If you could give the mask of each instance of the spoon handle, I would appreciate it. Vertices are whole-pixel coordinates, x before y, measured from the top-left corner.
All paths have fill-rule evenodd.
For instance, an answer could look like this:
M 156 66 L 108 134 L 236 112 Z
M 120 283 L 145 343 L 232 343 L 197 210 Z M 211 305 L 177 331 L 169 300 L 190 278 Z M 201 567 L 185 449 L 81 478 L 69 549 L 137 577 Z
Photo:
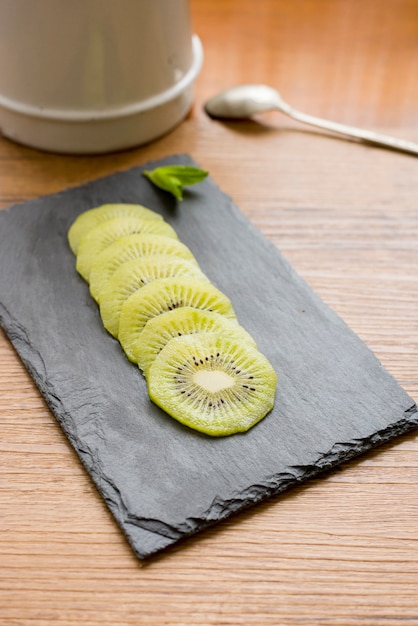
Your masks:
M 382 145 L 393 149 L 418 155 L 418 144 L 413 142 L 373 132 L 326 120 L 300 112 L 290 107 L 286 107 L 285 111 L 281 110 L 286 113 L 295 120 L 348 136 L 356 138 L 373 144 Z

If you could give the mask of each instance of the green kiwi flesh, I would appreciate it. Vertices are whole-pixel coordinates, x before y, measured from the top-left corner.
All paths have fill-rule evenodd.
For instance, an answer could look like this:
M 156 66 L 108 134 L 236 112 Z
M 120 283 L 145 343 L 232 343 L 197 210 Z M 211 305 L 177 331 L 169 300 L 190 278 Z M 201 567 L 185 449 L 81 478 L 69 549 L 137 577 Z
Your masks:
M 133 358 L 146 377 L 153 361 L 166 344 L 174 337 L 204 332 L 215 332 L 226 337 L 234 338 L 243 344 L 247 343 L 256 349 L 256 343 L 248 332 L 234 320 L 215 312 L 185 306 L 163 313 L 149 320 L 146 324 L 144 329 L 139 335 L 133 351 Z
M 119 217 L 136 217 L 140 219 L 150 219 L 163 220 L 162 216 L 148 208 L 137 204 L 105 204 L 86 211 L 78 216 L 71 226 L 68 232 L 68 240 L 70 247 L 74 254 L 77 254 L 79 243 L 82 237 L 86 234 L 93 228 L 106 221 Z
M 158 279 L 153 281 L 131 295 L 123 304 L 119 320 L 118 338 L 127 356 L 131 361 L 135 362 L 136 346 L 139 335 L 144 329 L 147 321 L 160 314 L 180 307 L 187 306 L 194 308 L 214 311 L 229 318 L 237 319 L 231 303 L 227 296 L 209 282 L 182 276 L 172 278 Z
M 202 333 L 174 338 L 168 342 L 155 359 L 149 370 L 147 381 L 150 399 L 172 417 L 187 426 L 212 436 L 225 436 L 246 431 L 266 416 L 273 407 L 277 380 L 275 372 L 266 358 L 254 348 L 239 341 L 214 333 Z
M 213 285 L 201 270 L 191 251 L 179 241 L 176 232 L 160 215 L 141 205 L 121 204 L 108 204 L 86 211 L 77 218 L 68 232 L 69 245 L 76 256 L 76 269 L 89 285 L 91 295 L 99 305 L 104 326 L 120 343 L 128 359 L 137 364 L 145 375 L 151 400 L 180 423 L 208 435 L 219 437 L 246 431 L 265 417 L 274 406 L 277 377 L 269 361 L 258 351 L 255 341 L 238 322 L 229 298 Z
M 174 230 L 169 224 L 162 220 L 141 219 L 133 217 L 121 217 L 110 220 L 108 220 L 91 229 L 80 241 L 77 254 L 76 263 L 76 269 L 88 283 L 92 265 L 99 254 L 119 238 L 134 233 L 153 234 L 157 234 L 177 239 L 177 236 Z
M 180 258 L 198 264 L 189 248 L 178 240 L 160 235 L 134 233 L 118 239 L 99 254 L 93 262 L 89 278 L 90 293 L 96 302 L 100 302 L 100 295 L 108 280 L 118 268 L 124 263 L 134 259 L 157 254 L 171 255 L 176 258 Z
M 118 268 L 108 282 L 102 292 L 100 303 L 100 313 L 104 327 L 115 337 L 118 337 L 119 321 L 121 310 L 124 303 L 132 294 L 154 280 L 179 276 L 189 276 L 204 281 L 209 281 L 198 266 L 192 262 L 167 255 L 152 255 L 145 257 L 128 261 Z

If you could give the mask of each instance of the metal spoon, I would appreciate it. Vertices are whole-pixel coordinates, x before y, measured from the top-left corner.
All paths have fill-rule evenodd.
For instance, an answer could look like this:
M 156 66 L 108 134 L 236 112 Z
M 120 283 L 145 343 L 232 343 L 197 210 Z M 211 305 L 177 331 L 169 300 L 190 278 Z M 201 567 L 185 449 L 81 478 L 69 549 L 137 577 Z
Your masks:
M 241 119 L 250 117 L 258 113 L 277 110 L 298 121 L 371 143 L 418 155 L 418 144 L 412 142 L 373 132 L 326 120 L 306 114 L 294 109 L 284 101 L 276 90 L 266 85 L 258 84 L 244 85 L 231 88 L 213 97 L 206 102 L 204 109 L 210 117 L 225 119 Z

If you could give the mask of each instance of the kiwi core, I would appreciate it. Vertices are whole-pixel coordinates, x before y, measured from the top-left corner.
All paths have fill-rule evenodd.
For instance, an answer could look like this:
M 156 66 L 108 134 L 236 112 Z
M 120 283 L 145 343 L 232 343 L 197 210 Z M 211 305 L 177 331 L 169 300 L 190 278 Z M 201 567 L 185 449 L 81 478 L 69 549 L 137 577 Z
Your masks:
M 217 370 L 201 370 L 194 373 L 193 378 L 194 382 L 206 391 L 214 393 L 234 386 L 235 382 L 233 378 L 230 375 L 223 371 Z

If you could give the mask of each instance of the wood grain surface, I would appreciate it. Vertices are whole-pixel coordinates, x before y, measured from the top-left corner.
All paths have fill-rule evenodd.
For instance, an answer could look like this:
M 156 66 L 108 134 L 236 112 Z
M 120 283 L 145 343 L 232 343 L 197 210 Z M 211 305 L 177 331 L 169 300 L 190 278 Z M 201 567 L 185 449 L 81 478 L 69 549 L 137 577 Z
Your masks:
M 357 144 L 298 125 L 279 114 L 266 114 L 255 121 L 223 124 L 209 119 L 202 110 L 204 100 L 226 86 L 243 82 L 264 82 L 277 86 L 292 105 L 308 112 L 418 141 L 418 2 L 414 0 L 262 0 L 191 0 L 194 31 L 200 35 L 205 51 L 205 64 L 196 86 L 195 106 L 187 119 L 171 134 L 147 146 L 116 154 L 94 157 L 67 157 L 43 153 L 0 139 L 0 202 L 2 207 L 176 152 L 187 152 L 205 168 L 255 225 L 280 248 L 293 266 L 366 343 L 411 396 L 418 399 L 418 160 L 414 157 Z M 418 435 L 411 434 L 360 459 L 193 538 L 144 565 L 137 561 L 3 333 L 0 338 L 0 626 L 84 626 L 276 625 L 395 626 L 418 623 Z

